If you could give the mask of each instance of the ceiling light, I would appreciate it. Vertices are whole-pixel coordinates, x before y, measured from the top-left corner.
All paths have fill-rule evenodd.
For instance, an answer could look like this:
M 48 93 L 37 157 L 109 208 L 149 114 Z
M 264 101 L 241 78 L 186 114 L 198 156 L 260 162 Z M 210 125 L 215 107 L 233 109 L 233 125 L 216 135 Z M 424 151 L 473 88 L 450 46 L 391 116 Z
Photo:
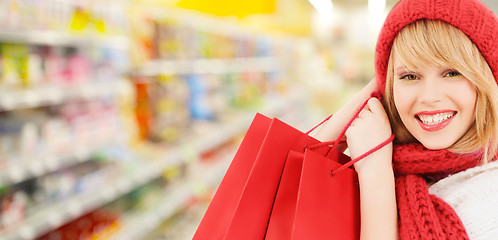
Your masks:
M 333 4 L 331 0 L 309 0 L 309 1 L 319 13 L 326 14 L 328 14 L 332 12 Z
M 384 12 L 386 5 L 386 0 L 369 0 L 368 2 L 368 6 L 370 13 L 377 15 L 381 14 Z

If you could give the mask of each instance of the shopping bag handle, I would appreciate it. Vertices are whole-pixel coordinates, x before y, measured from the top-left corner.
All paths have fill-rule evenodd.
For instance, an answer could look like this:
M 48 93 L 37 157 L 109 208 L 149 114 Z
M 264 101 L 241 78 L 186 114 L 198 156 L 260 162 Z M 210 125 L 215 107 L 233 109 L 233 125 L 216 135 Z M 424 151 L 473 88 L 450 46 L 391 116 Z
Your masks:
M 313 127 L 313 128 L 306 132 L 306 135 L 308 135 L 312 132 L 317 128 L 323 124 L 324 123 L 328 121 L 333 115 L 331 115 L 329 116 L 317 125 Z
M 370 95 L 370 97 L 365 101 L 363 103 L 356 111 L 354 114 L 345 126 L 342 131 L 339 135 L 336 140 L 332 141 L 328 141 L 319 143 L 314 145 L 309 146 L 305 147 L 311 149 L 316 149 L 325 146 L 332 145 L 332 147 L 335 147 L 338 143 L 345 142 L 343 138 L 347 130 L 358 116 L 363 109 L 367 104 L 370 99 L 376 97 L 374 98 L 382 99 L 382 95 L 381 95 L 380 91 L 373 91 Z M 325 119 L 306 133 L 307 134 L 311 133 L 314 130 L 330 119 L 333 115 L 331 115 Z
M 382 148 L 393 141 L 395 137 L 395 136 L 393 133 L 389 138 L 372 149 L 361 155 L 344 164 L 340 167 L 339 168 L 330 170 L 330 175 L 333 176 L 337 175 L 344 171 L 346 169 L 350 167 L 357 162 L 368 156 L 373 153 Z
M 367 104 L 370 99 L 376 97 L 374 98 L 382 99 L 382 94 L 378 91 L 374 91 L 366 101 L 360 106 L 352 117 L 348 122 L 339 135 L 336 140 L 323 142 L 305 147 L 311 150 L 326 146 L 332 145 L 331 148 L 335 148 L 337 144 L 347 141 L 343 138 L 347 130 L 358 116 L 363 109 Z M 363 154 L 355 158 L 336 169 L 330 170 L 331 177 L 332 176 L 339 174 L 357 162 L 368 156 L 373 153 L 382 148 L 393 141 L 396 135 L 392 134 L 388 139 L 381 143 L 377 146 Z M 323 121 L 306 133 L 308 134 L 315 129 L 330 119 L 332 115 Z

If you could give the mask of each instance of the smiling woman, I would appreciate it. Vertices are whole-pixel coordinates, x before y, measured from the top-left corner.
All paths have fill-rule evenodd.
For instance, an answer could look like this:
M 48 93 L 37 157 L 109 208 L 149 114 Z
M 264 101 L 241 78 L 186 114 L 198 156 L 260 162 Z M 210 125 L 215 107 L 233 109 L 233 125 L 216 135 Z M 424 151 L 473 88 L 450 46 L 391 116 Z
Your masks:
M 396 123 L 397 128 L 405 128 L 416 140 L 429 149 L 444 149 L 450 147 L 462 137 L 474 123 L 475 119 L 476 93 L 475 87 L 464 77 L 457 72 L 457 76 L 448 75 L 447 71 L 454 72 L 446 67 L 429 66 L 418 70 L 408 72 L 404 71 L 394 74 L 393 87 L 393 94 L 394 104 L 397 111 L 389 113 L 398 115 L 402 123 Z M 399 56 L 394 53 L 394 65 L 396 69 L 400 68 L 405 69 L 399 60 Z
M 498 135 L 497 125 L 498 111 L 496 106 L 498 89 L 489 66 L 477 47 L 462 31 L 442 21 L 436 20 L 419 20 L 403 28 L 394 41 L 387 69 L 386 86 L 386 110 L 390 117 L 397 142 L 405 143 L 418 141 L 430 149 L 440 149 L 449 148 L 456 152 L 473 152 L 484 148 L 484 152 L 488 153 L 485 157 L 485 161 L 491 158 L 496 151 L 496 140 L 490 136 Z M 445 112 L 445 116 L 437 115 Z
M 381 30 L 377 43 L 375 61 L 376 77 L 362 91 L 335 114 L 317 135 L 320 140 L 326 141 L 337 137 L 337 131 L 368 96 L 371 91 L 379 90 L 384 94 L 383 105 L 376 99 L 370 99 L 346 133 L 347 143 L 351 156 L 356 157 L 384 140 L 393 131 L 396 137 L 394 145 L 388 145 L 354 165 L 359 178 L 361 214 L 361 239 L 491 239 L 498 235 L 498 208 L 492 209 L 498 199 L 498 187 L 496 183 L 497 164 L 496 160 L 498 128 L 498 44 L 498 17 L 479 0 L 401 0 L 390 12 Z

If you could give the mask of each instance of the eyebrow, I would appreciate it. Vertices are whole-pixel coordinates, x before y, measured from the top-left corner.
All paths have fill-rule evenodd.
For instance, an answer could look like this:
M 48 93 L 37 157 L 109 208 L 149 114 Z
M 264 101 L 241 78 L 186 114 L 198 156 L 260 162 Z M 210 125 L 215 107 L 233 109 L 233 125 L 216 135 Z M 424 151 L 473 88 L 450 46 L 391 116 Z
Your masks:
M 403 66 L 401 67 L 399 67 L 395 69 L 396 72 L 401 71 L 405 71 L 409 70 L 409 69 Z
M 395 69 L 394 72 L 395 74 L 399 74 L 403 72 L 407 72 L 407 71 L 411 72 L 411 70 L 405 67 L 399 67 Z

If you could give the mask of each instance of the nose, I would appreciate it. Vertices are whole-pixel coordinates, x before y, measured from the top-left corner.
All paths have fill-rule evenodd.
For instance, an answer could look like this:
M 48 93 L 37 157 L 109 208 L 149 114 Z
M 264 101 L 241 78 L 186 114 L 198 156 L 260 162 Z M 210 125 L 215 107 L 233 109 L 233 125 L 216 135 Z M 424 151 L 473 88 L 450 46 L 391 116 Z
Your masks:
M 419 92 L 419 99 L 421 103 L 429 105 L 436 103 L 441 101 L 443 97 L 445 89 L 440 80 L 435 77 L 430 77 L 421 81 L 421 85 L 422 85 Z

